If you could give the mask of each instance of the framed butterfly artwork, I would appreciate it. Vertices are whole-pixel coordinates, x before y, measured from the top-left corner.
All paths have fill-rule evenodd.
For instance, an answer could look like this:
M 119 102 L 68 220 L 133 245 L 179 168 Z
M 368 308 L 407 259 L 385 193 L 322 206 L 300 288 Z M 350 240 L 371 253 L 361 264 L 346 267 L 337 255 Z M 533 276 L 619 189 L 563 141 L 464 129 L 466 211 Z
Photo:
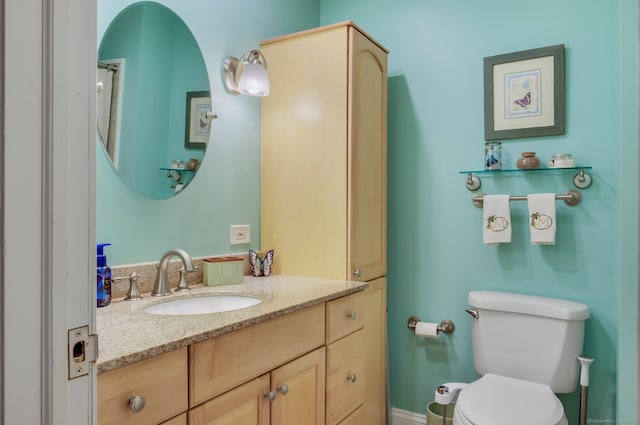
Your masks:
M 565 48 L 563 44 L 488 57 L 484 57 L 484 106 L 485 140 L 508 139 L 565 134 Z
M 249 258 L 250 268 L 252 276 L 256 277 L 263 276 L 270 276 L 272 270 L 274 255 L 274 250 L 270 250 L 265 253 L 264 256 L 260 256 L 260 254 L 252 250 L 249 250 Z
M 186 93 L 185 137 L 185 148 L 192 149 L 205 149 L 209 138 L 211 119 L 209 113 L 211 110 L 211 99 L 209 91 L 195 91 Z

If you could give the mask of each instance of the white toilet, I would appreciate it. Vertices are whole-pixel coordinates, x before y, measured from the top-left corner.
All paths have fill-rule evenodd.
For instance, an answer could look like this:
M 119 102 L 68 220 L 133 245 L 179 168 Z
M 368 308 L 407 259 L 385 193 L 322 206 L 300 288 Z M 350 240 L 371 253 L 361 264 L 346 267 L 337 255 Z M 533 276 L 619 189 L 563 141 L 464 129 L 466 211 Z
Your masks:
M 577 357 L 582 354 L 585 321 L 589 316 L 588 306 L 580 303 L 550 298 L 489 291 L 471 291 L 468 296 L 468 303 L 472 308 L 467 311 L 473 316 L 472 333 L 474 368 L 483 377 L 469 384 L 444 384 L 453 396 L 459 390 L 453 418 L 453 425 L 564 425 L 568 423 L 561 403 L 554 393 L 571 393 L 577 388 L 579 373 L 579 362 Z M 440 400 L 445 400 L 450 396 L 444 397 L 441 390 Z

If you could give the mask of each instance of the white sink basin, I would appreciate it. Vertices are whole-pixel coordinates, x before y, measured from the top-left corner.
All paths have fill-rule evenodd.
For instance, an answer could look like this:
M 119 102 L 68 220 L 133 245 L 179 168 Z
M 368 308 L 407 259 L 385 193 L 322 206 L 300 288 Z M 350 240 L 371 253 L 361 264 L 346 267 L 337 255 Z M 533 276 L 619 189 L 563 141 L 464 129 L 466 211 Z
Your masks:
M 160 303 L 144 308 L 144 312 L 161 315 L 188 315 L 203 314 L 232 311 L 253 306 L 262 302 L 260 298 L 249 296 L 225 295 L 212 295 L 206 296 L 177 299 Z

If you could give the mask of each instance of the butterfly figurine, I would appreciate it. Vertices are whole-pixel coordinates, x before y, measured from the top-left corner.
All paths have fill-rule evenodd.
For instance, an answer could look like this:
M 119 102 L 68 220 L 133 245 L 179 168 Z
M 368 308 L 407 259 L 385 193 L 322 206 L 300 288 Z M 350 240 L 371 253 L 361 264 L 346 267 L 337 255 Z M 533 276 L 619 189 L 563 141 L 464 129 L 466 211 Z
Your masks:
M 513 102 L 517 105 L 523 108 L 525 108 L 531 104 L 531 91 L 528 91 L 521 99 L 517 99 Z
M 249 259 L 251 270 L 252 275 L 256 277 L 263 276 L 270 276 L 272 270 L 272 266 L 274 257 L 274 249 L 270 250 L 262 257 L 256 252 L 252 250 L 249 250 Z

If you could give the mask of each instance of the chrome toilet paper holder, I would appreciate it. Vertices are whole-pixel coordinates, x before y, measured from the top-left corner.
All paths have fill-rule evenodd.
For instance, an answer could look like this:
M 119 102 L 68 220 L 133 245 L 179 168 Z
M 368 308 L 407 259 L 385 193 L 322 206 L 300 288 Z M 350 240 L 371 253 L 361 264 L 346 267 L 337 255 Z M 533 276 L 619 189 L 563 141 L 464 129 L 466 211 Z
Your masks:
M 455 330 L 455 325 L 453 321 L 447 319 L 440 322 L 437 327 L 437 332 L 438 334 L 442 333 L 449 334 L 453 333 Z M 408 320 L 407 327 L 413 331 L 415 330 L 417 323 L 421 321 L 419 317 L 415 316 L 411 316 Z

